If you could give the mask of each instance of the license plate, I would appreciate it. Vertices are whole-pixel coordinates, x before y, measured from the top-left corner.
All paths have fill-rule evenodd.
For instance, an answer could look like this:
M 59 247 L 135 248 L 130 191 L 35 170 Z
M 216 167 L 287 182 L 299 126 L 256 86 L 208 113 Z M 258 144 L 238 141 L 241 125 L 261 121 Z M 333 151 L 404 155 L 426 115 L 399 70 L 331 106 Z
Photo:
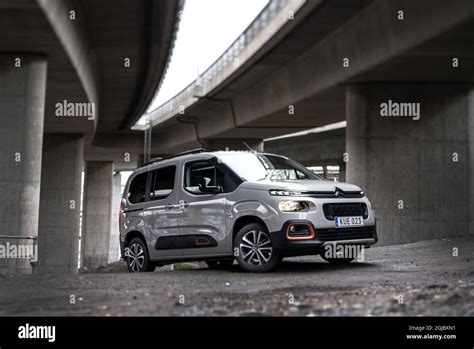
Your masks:
M 362 216 L 351 216 L 349 217 L 335 217 L 335 223 L 336 227 L 347 227 L 358 226 L 362 226 L 364 225 Z

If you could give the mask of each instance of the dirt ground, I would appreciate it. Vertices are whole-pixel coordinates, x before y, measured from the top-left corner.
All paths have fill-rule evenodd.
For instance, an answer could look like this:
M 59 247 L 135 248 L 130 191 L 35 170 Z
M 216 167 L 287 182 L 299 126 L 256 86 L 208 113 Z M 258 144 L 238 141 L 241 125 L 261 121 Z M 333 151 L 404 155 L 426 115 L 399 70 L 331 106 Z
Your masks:
M 242 272 L 236 264 L 229 270 L 215 270 L 185 266 L 172 271 L 167 268 L 158 268 L 154 273 L 132 274 L 128 273 L 123 263 L 117 263 L 92 273 L 82 273 L 75 275 L 44 275 L 0 276 L 0 315 L 55 315 L 142 316 L 153 315 L 202 316 L 283 315 L 287 316 L 382 315 L 394 316 L 403 315 L 453 315 L 474 316 L 474 235 L 457 238 L 434 240 L 387 247 L 374 247 L 365 251 L 365 261 L 342 266 L 330 265 L 317 256 L 286 259 L 275 272 L 263 274 L 251 274 Z M 453 256 L 453 248 L 458 248 L 458 256 Z

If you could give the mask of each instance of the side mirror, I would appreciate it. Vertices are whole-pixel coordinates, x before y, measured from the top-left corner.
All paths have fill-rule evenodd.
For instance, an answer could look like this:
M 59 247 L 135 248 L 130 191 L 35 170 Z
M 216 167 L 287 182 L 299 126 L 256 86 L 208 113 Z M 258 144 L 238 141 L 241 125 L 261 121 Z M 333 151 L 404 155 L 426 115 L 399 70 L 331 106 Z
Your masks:
M 210 185 L 211 181 L 211 179 L 207 177 L 201 177 L 199 185 L 199 189 L 201 192 L 208 193 L 216 193 L 214 194 L 220 193 L 223 191 L 221 186 L 212 186 Z

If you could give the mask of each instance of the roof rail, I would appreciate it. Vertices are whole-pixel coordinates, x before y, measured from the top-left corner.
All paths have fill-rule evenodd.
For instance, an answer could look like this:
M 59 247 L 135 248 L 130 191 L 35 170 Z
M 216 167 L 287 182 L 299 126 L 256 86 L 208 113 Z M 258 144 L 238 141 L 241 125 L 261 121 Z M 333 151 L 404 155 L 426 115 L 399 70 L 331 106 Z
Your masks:
M 147 163 L 144 165 L 148 165 L 157 162 L 173 158 L 186 155 L 193 154 L 201 153 L 207 151 L 203 148 L 196 148 L 198 149 L 193 149 L 191 150 L 178 153 L 171 155 L 161 157 L 157 157 L 152 159 Z
M 156 158 L 152 158 L 144 165 L 152 164 L 150 163 L 158 162 L 163 160 L 163 157 L 154 157 Z

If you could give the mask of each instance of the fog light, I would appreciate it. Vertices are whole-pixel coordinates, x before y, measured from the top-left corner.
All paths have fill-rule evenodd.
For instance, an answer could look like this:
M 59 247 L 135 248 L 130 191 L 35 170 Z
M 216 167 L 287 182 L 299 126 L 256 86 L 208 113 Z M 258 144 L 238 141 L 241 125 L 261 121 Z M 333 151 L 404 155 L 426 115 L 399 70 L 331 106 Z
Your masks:
M 288 226 L 286 230 L 286 238 L 289 240 L 308 240 L 313 239 L 315 235 L 314 230 L 311 224 L 305 223 L 293 223 Z

